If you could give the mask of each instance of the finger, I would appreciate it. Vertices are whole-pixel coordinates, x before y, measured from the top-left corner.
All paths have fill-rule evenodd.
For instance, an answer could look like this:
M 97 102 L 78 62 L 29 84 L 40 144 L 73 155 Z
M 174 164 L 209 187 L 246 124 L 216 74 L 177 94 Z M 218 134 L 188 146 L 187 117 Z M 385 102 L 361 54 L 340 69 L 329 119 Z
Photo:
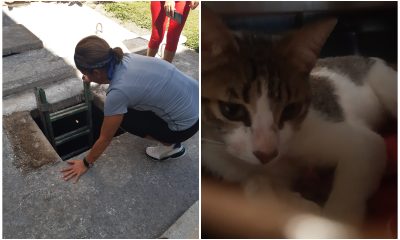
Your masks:
M 69 171 L 73 169 L 73 167 L 67 167 L 69 168 L 65 168 L 60 171 L 60 172 L 64 172 Z
M 70 173 L 70 172 L 74 172 L 74 171 L 71 167 L 71 169 L 64 171 L 63 172 L 64 175 Z
M 72 164 L 71 165 L 75 163 L 75 160 L 68 160 L 66 161 L 68 164 Z
M 77 175 L 74 171 L 73 173 L 69 175 L 69 176 L 64 178 L 65 181 L 67 181 L 71 179 L 72 178 Z
M 193 10 L 197 7 L 199 3 L 195 1 L 192 1 L 190 5 L 191 9 L 192 10 Z
M 167 16 L 169 16 L 169 6 L 167 5 L 165 5 L 164 9 Z
M 72 174 L 74 174 L 74 171 L 69 171 L 71 172 L 64 173 L 63 178 L 65 178 L 71 175 Z

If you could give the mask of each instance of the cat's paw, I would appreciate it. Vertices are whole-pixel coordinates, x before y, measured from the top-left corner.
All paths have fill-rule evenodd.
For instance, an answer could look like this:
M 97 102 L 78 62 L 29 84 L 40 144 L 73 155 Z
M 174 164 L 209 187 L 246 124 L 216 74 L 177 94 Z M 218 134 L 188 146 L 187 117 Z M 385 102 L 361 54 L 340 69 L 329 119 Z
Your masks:
M 360 236 L 359 232 L 351 227 L 342 223 L 330 220 L 323 217 L 310 214 L 299 214 L 294 216 L 289 220 L 284 229 L 285 234 L 288 238 L 305 239 L 342 239 L 359 238 Z

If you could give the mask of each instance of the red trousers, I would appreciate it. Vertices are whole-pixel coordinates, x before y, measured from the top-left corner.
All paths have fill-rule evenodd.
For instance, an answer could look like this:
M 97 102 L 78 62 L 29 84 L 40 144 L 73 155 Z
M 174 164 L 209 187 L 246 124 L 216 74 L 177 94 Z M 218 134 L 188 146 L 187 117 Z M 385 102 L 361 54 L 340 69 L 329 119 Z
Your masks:
M 164 9 L 165 1 L 151 1 L 152 25 L 152 32 L 150 40 L 148 46 L 151 49 L 158 49 L 164 37 L 167 21 L 168 18 Z M 176 51 L 180 35 L 186 21 L 190 9 L 189 5 L 191 1 L 175 1 L 175 8 L 177 13 L 183 14 L 182 23 L 180 24 L 174 20 L 170 20 L 167 34 L 167 38 L 166 45 L 165 49 L 172 52 Z

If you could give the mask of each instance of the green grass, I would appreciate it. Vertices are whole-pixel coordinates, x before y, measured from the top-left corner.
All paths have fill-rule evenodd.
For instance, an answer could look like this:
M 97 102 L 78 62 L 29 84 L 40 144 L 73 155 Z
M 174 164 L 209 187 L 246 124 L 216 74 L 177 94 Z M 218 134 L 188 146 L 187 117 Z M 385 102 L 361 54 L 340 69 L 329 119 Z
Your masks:
M 134 22 L 138 26 L 146 29 L 151 30 L 151 19 L 150 2 L 115 2 L 113 3 L 104 3 L 104 9 L 115 17 L 124 22 Z M 187 42 L 184 44 L 188 47 L 198 52 L 199 50 L 199 31 L 198 27 L 199 17 L 199 7 L 194 10 L 191 10 L 188 17 L 183 30 L 183 35 L 187 37 Z

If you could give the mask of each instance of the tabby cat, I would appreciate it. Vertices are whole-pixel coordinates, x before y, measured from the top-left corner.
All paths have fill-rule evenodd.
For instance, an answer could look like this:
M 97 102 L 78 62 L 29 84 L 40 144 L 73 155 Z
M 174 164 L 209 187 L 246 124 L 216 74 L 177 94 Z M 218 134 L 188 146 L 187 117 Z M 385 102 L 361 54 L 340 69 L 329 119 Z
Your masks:
M 379 185 L 385 166 L 386 156 L 384 140 L 375 131 L 386 121 L 389 116 L 397 118 L 397 72 L 380 59 L 351 56 L 318 59 L 320 50 L 336 24 L 336 19 L 327 19 L 301 28 L 282 37 L 269 37 L 246 33 L 232 33 L 219 18 L 206 9 L 202 14 L 202 162 L 204 168 L 226 180 L 244 183 L 249 182 L 255 176 L 261 176 L 280 188 L 292 189 L 295 179 L 305 169 L 321 167 L 334 168 L 334 176 L 330 193 L 322 208 L 322 215 L 356 225 L 362 222 L 365 211 L 366 201 Z M 268 188 L 263 181 L 259 188 Z

